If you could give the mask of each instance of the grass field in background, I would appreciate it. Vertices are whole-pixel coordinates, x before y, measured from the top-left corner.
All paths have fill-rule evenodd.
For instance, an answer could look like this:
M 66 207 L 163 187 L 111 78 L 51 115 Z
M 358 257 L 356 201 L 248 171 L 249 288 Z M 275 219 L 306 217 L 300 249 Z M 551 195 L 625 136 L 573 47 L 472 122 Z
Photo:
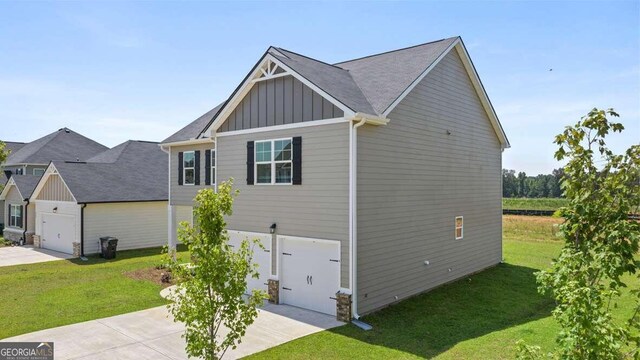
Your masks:
M 549 267 L 553 257 L 559 254 L 562 243 L 555 235 L 556 225 L 562 220 L 548 217 L 514 216 L 504 216 L 504 263 L 480 273 L 409 299 L 370 315 L 363 317 L 363 321 L 373 325 L 373 330 L 366 332 L 352 325 L 348 325 L 311 335 L 256 354 L 250 359 L 309 359 L 313 358 L 330 359 L 409 359 L 428 358 L 449 359 L 513 359 L 515 355 L 515 342 L 523 338 L 527 343 L 540 345 L 545 352 L 554 348 L 554 340 L 559 328 L 550 315 L 553 305 L 552 299 L 538 295 L 534 272 Z M 616 310 L 617 315 L 630 315 L 633 309 L 633 297 L 627 293 Z M 640 284 L 638 278 L 625 277 L 629 288 L 637 288 Z
M 503 209 L 514 210 L 547 210 L 554 211 L 561 207 L 566 205 L 567 200 L 563 198 L 503 198 Z

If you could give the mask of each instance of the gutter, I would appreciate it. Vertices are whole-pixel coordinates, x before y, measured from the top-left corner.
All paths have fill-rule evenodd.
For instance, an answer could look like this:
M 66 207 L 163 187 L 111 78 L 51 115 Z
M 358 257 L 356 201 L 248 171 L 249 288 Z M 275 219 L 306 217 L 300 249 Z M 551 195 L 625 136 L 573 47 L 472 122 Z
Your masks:
M 28 225 L 28 206 L 30 202 L 28 198 L 26 199 L 22 200 L 27 202 L 26 203 L 24 209 L 24 219 L 23 226 L 24 224 L 23 238 L 24 244 L 26 244 L 27 234 L 26 236 Z
M 84 257 L 84 209 L 87 205 L 85 202 L 81 207 L 81 214 L 80 218 L 81 222 L 80 231 L 80 253 L 81 257 Z
M 176 146 L 188 145 L 203 144 L 210 143 L 214 141 L 212 138 L 201 138 L 199 139 L 195 139 L 185 140 L 173 142 L 158 144 L 163 150 L 167 147 Z

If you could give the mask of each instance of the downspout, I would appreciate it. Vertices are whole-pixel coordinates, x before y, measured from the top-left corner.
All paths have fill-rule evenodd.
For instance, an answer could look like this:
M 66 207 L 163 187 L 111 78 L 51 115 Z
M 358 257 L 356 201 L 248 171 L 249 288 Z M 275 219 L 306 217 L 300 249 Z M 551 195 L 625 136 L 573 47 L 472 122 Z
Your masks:
M 24 224 L 23 238 L 24 244 L 26 244 L 27 238 L 28 219 L 28 207 L 30 202 L 28 198 L 23 200 L 27 202 L 26 203 L 24 209 L 24 217 L 23 226 Z
M 357 192 L 357 128 L 365 124 L 366 122 L 366 118 L 361 118 L 360 121 L 350 126 L 350 139 L 351 141 L 350 152 L 350 218 L 349 222 L 350 228 L 350 251 L 351 255 L 350 278 L 350 284 L 352 295 L 352 315 L 356 320 L 361 317 L 358 313 L 357 274 Z
M 81 207 L 81 214 L 80 218 L 81 222 L 80 231 L 81 232 L 80 237 L 80 253 L 81 257 L 84 257 L 84 209 L 87 205 L 85 202 Z

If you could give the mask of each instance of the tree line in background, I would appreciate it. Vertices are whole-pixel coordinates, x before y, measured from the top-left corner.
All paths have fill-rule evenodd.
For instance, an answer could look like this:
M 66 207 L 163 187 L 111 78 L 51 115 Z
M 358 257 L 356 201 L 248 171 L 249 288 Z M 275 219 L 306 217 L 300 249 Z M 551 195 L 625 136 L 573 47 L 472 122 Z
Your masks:
M 560 186 L 561 181 L 564 171 L 561 167 L 553 170 L 551 174 L 540 174 L 536 176 L 527 176 L 525 172 L 520 172 L 516 174 L 516 170 L 504 169 L 502 171 L 503 197 L 510 198 L 520 197 L 521 198 L 558 198 L 562 197 L 562 192 Z

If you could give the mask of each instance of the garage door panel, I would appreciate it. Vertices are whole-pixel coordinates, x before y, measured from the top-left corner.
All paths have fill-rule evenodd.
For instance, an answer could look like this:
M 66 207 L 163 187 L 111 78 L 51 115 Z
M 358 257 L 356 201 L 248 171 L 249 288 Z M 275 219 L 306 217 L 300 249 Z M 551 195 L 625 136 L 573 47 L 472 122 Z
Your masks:
M 240 247 L 243 240 L 247 240 L 251 241 L 255 239 L 259 240 L 264 249 L 263 249 L 258 246 L 253 246 L 253 263 L 258 264 L 258 271 L 259 275 L 258 279 L 251 277 L 247 277 L 247 293 L 250 293 L 254 289 L 267 291 L 268 287 L 268 280 L 270 276 L 271 268 L 271 235 L 269 234 L 246 232 L 232 230 L 228 230 L 229 240 L 229 245 L 237 250 Z
M 76 240 L 76 221 L 75 217 L 71 215 L 53 214 L 43 214 L 42 219 L 42 247 L 51 250 L 72 254 L 73 252 L 73 244 Z
M 340 243 L 335 241 L 279 236 L 281 269 L 281 294 L 282 302 L 288 304 L 332 315 L 336 314 L 335 293 L 339 290 L 340 278 Z

